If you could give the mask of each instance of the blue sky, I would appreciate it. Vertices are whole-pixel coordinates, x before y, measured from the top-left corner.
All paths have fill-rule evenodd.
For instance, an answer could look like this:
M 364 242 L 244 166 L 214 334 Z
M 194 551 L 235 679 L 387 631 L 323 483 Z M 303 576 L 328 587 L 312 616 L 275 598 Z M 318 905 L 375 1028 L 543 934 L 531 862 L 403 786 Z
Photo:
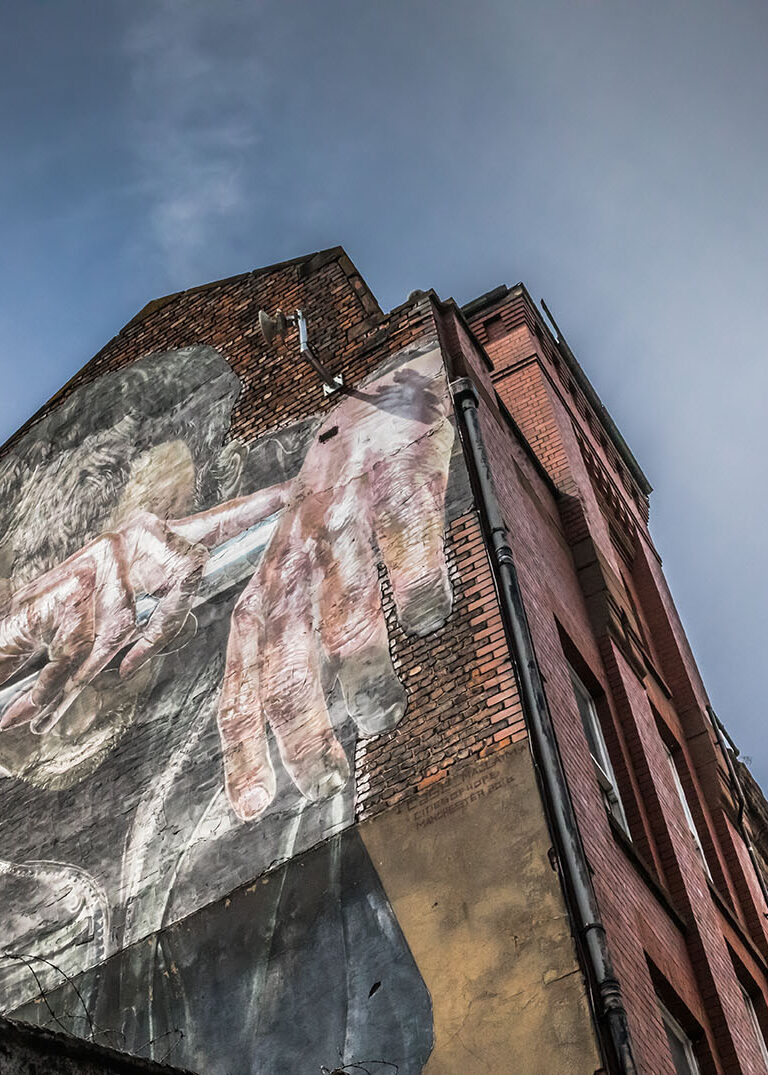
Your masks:
M 0 41 L 0 235 L 0 440 L 5 439 L 151 297 L 342 242 L 387 309 L 421 286 L 463 302 L 503 282 L 524 281 L 535 298 L 544 297 L 654 485 L 652 529 L 716 709 L 768 785 L 768 749 L 764 727 L 766 504 L 768 286 L 768 63 L 768 9 L 762 0 L 474 0 L 77 0 L 5 0 Z

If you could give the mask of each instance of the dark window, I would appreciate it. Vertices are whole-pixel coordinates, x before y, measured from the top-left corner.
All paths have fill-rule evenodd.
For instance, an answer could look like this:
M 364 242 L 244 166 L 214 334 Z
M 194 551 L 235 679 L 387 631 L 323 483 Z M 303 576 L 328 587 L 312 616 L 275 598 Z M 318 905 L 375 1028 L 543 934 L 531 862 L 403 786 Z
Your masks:
M 768 1070 L 768 1048 L 752 997 L 745 986 L 740 982 L 740 986 L 746 1010 L 755 1035 L 762 1058 L 767 1070 Z
M 578 708 L 602 793 L 608 812 L 620 826 L 624 833 L 631 838 L 623 804 L 620 797 L 616 779 L 607 749 L 594 699 L 573 668 L 569 666 L 570 673 Z
M 707 875 L 711 880 L 711 873 L 704 852 L 701 840 L 680 776 L 677 764 L 672 752 L 665 742 L 664 746 L 677 795 L 681 805 L 686 822 L 697 852 Z
M 673 1062 L 677 1075 L 699 1075 L 700 1071 L 694 1054 L 693 1043 L 680 1025 L 663 1004 L 659 1003 L 660 1012 L 666 1033 Z

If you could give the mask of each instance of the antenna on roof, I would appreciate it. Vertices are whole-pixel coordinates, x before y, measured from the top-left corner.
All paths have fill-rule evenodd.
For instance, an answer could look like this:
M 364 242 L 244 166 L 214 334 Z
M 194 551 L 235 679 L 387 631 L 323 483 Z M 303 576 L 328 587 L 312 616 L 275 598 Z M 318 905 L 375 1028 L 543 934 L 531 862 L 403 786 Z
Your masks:
M 540 304 L 555 333 L 556 338 L 558 343 L 562 343 L 566 345 L 561 331 L 546 303 L 542 297 Z
M 289 325 L 297 326 L 299 334 L 300 354 L 313 368 L 318 374 L 323 382 L 324 394 L 329 395 L 338 391 L 343 387 L 343 377 L 339 375 L 332 375 L 316 356 L 308 341 L 307 322 L 301 310 L 297 309 L 294 314 L 287 315 L 279 308 L 273 318 L 262 309 L 258 315 L 260 331 L 266 343 L 271 346 L 276 339 L 284 340 Z

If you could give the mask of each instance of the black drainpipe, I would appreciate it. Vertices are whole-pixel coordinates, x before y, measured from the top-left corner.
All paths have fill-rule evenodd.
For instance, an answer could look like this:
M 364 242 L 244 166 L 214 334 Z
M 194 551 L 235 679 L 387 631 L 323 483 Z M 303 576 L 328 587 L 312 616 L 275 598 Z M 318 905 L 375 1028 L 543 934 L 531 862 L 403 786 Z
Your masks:
M 499 597 L 510 652 L 518 674 L 522 705 L 548 817 L 583 955 L 587 964 L 599 1025 L 606 1037 L 615 1075 L 637 1075 L 626 1013 L 620 986 L 614 972 L 571 797 L 569 792 L 523 602 L 506 527 L 496 497 L 479 423 L 477 390 L 471 379 L 461 378 L 451 384 L 459 429 L 472 484 L 474 489 Z

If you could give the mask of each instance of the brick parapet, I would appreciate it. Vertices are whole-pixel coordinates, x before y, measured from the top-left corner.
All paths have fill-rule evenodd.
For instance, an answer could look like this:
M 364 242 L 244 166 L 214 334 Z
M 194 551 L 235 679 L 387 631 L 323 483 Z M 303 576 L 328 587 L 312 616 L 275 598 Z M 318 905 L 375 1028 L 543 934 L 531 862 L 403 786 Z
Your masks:
M 472 303 L 467 309 L 468 321 L 479 342 L 483 344 L 494 366 L 494 381 L 501 386 L 521 368 L 538 365 L 540 376 L 548 381 L 552 391 L 558 395 L 572 422 L 588 444 L 623 503 L 624 508 L 647 534 L 648 498 L 622 457 L 622 445 L 615 444 L 613 425 L 599 402 L 597 408 L 572 373 L 573 357 L 554 336 L 522 286 L 499 290 L 498 297 L 476 309 Z M 517 406 L 525 406 L 526 398 L 524 393 L 516 399 Z M 551 449 L 557 451 L 556 442 Z M 556 454 L 553 463 L 557 466 Z

